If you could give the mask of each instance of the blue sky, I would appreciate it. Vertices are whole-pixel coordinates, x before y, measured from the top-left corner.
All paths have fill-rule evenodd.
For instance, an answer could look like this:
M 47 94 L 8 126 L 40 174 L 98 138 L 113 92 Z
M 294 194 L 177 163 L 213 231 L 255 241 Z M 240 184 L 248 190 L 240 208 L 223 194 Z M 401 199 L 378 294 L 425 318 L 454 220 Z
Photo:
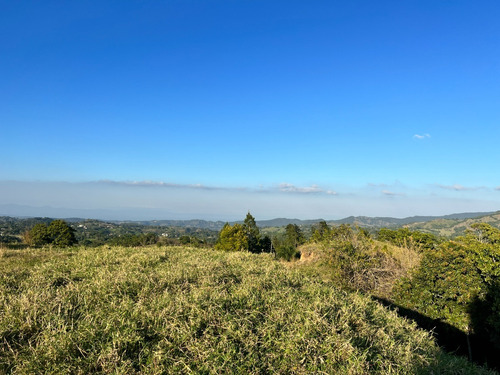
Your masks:
M 437 215 L 468 211 L 492 211 L 500 209 L 500 180 L 498 176 L 500 127 L 500 4 L 496 1 L 229 1 L 43 1 L 0 2 L 0 214 L 43 214 L 48 207 L 106 218 L 181 218 L 240 219 L 249 209 L 257 219 L 285 217 L 334 219 L 351 215 L 388 216 Z

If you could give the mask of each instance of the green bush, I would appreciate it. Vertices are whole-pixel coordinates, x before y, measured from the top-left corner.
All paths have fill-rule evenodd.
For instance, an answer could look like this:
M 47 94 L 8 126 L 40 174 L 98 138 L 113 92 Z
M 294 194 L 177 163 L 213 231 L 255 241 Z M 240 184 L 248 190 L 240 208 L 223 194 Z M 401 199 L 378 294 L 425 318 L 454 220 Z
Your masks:
M 67 247 L 76 244 L 77 242 L 75 235 L 75 230 L 62 220 L 54 220 L 47 226 L 46 224 L 42 223 L 35 224 L 31 230 L 24 236 L 29 245 L 34 246 L 52 245 L 58 247 Z
M 394 301 L 401 306 L 414 310 L 431 318 L 438 319 L 455 327 L 468 334 L 472 333 L 486 338 L 500 349 L 500 266 L 500 245 L 498 241 L 500 237 L 500 230 L 483 223 L 469 230 L 466 236 L 441 244 L 436 250 L 426 251 L 420 265 L 409 277 L 402 279 L 394 291 Z

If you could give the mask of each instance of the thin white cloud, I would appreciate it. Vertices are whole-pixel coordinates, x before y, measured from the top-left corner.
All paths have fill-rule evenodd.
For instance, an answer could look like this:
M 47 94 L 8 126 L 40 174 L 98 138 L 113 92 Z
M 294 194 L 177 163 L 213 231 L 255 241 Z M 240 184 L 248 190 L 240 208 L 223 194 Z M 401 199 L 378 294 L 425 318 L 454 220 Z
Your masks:
M 200 184 L 183 184 L 159 181 L 144 180 L 142 181 L 127 181 L 105 180 L 101 180 L 92 183 L 116 186 L 135 188 L 143 187 L 148 188 L 169 188 L 186 189 L 212 191 L 220 190 L 221 191 L 229 191 L 250 192 L 254 191 L 264 193 L 270 193 L 274 192 L 287 193 L 310 194 L 316 194 L 337 195 L 337 192 L 330 190 L 326 190 L 315 184 L 308 186 L 302 187 L 287 183 L 280 183 L 277 187 L 267 188 L 261 185 L 257 189 L 238 187 L 229 187 L 211 186 Z
M 288 193 L 311 194 L 318 194 L 337 195 L 337 192 L 330 190 L 325 190 L 318 186 L 319 185 L 314 184 L 310 186 L 303 187 L 299 187 L 289 183 L 281 183 L 278 187 L 278 191 Z
M 427 133 L 423 134 L 416 134 L 412 137 L 415 139 L 420 140 L 431 138 L 431 135 Z
M 484 187 L 466 187 L 460 184 L 447 185 L 437 184 L 436 185 L 436 186 L 442 189 L 448 190 L 459 191 L 473 191 L 482 189 Z
M 286 183 L 281 183 L 279 186 L 279 190 L 283 192 L 302 193 L 319 193 L 324 191 L 317 185 L 312 185 L 308 187 L 298 187 L 292 184 Z
M 176 188 L 183 188 L 205 190 L 226 190 L 227 188 L 220 187 L 214 186 L 208 186 L 200 184 L 182 184 L 159 181 L 144 180 L 142 181 L 124 181 L 104 180 L 100 180 L 95 183 L 109 185 L 131 187 L 153 187 Z M 234 190 L 242 190 L 242 188 L 234 188 Z
M 402 193 L 393 192 L 388 190 L 382 190 L 381 193 L 387 196 L 393 196 L 391 197 L 400 196 L 404 196 L 404 194 Z

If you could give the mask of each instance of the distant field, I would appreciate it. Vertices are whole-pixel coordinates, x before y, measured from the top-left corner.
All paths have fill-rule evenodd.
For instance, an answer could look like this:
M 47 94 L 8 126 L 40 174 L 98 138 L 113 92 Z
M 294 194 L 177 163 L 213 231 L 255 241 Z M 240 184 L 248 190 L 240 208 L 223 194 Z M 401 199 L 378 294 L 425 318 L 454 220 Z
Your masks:
M 175 247 L 157 247 L 127 248 L 106 246 L 97 248 L 0 250 L 0 373 L 26 374 L 31 373 L 75 373 L 219 374 L 223 373 L 280 374 L 332 373 L 345 374 L 481 374 L 492 373 L 472 365 L 465 360 L 442 352 L 428 334 L 361 294 L 343 292 L 331 283 L 323 281 L 312 272 L 276 261 L 269 255 L 254 255 L 243 252 L 224 253 L 210 250 Z

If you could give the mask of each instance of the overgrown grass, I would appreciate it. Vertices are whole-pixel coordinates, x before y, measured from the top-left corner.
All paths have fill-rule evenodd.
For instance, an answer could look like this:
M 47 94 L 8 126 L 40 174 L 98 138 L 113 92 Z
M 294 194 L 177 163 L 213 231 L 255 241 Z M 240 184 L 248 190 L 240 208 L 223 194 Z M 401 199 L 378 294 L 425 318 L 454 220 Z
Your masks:
M 350 232 L 348 239 L 337 239 L 315 243 L 309 243 L 301 246 L 297 249 L 301 254 L 301 263 L 306 264 L 306 268 L 310 268 L 321 273 L 323 279 L 332 281 L 336 285 L 340 286 L 344 289 L 362 291 L 381 298 L 390 298 L 395 283 L 420 264 L 422 253 L 421 249 L 413 244 L 406 244 L 399 246 L 389 243 L 368 238 L 355 232 Z
M 241 252 L 225 253 L 201 249 L 145 247 L 141 248 L 102 247 L 92 249 L 78 248 L 63 250 L 3 250 L 0 259 L 0 372 L 19 374 L 37 373 L 123 373 L 174 374 L 191 373 L 214 374 L 229 373 L 274 374 L 336 373 L 343 374 L 485 374 L 489 372 L 469 364 L 466 360 L 443 353 L 435 344 L 429 334 L 364 296 L 339 290 L 333 283 L 323 281 L 312 272 L 304 273 L 300 268 L 286 267 L 268 255 L 255 255 Z

